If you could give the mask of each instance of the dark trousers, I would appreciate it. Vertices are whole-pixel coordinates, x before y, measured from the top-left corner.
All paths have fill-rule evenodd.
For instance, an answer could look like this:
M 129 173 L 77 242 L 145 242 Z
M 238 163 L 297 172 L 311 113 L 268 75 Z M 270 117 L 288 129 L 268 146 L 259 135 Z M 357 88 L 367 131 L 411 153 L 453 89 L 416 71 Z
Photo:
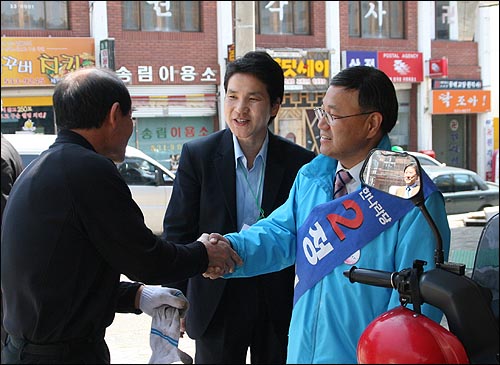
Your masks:
M 22 339 L 15 338 L 7 335 L 6 343 L 2 351 L 1 359 L 3 364 L 110 364 L 110 357 L 109 350 L 104 340 L 74 343 L 69 343 L 45 345 L 38 345 L 32 344 Z
M 218 327 L 219 332 L 213 327 L 204 335 L 195 341 L 196 348 L 195 357 L 195 364 L 246 364 L 247 350 L 250 349 L 250 364 L 286 364 L 286 352 L 287 346 L 286 339 L 274 334 L 274 329 L 271 322 L 250 323 L 245 321 L 240 321 L 239 326 L 235 325 L 233 329 Z
M 253 301 L 249 300 L 245 303 L 234 298 L 242 298 L 241 294 L 237 295 L 240 290 L 251 290 L 238 283 L 232 282 L 227 285 L 219 306 L 207 329 L 203 335 L 195 339 L 196 352 L 195 353 L 195 364 L 245 364 L 248 350 L 250 351 L 250 364 L 285 364 L 287 352 L 289 320 L 275 319 L 269 317 L 267 307 L 262 301 L 258 301 L 249 307 L 245 305 Z

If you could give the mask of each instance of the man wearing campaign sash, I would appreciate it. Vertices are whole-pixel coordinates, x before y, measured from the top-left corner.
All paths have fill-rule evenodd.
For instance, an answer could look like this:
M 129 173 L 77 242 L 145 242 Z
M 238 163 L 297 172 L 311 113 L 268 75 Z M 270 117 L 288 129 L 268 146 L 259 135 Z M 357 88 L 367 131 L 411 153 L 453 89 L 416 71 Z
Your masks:
M 275 271 L 294 264 L 296 271 L 294 304 L 289 332 L 287 363 L 356 363 L 356 348 L 360 336 L 369 323 L 379 315 L 399 305 L 399 294 L 395 290 L 349 282 L 342 273 L 354 266 L 392 272 L 411 268 L 415 259 L 427 261 L 426 271 L 434 267 L 435 239 L 431 228 L 420 211 L 411 201 L 391 196 L 377 197 L 377 204 L 366 204 L 376 192 L 361 185 L 360 172 L 366 157 L 373 148 L 391 150 L 388 134 L 398 119 L 398 103 L 394 86 L 388 77 L 380 70 L 365 66 L 357 66 L 343 70 L 333 77 L 320 107 L 315 109 L 320 132 L 321 154 L 300 169 L 286 202 L 269 216 L 259 221 L 248 230 L 224 235 L 212 234 L 213 240 L 228 240 L 245 263 L 224 278 L 248 277 Z M 444 259 L 449 257 L 450 233 L 442 195 L 424 174 L 424 189 L 425 205 L 436 224 L 443 239 Z M 424 303 L 421 312 L 439 323 L 443 313 Z

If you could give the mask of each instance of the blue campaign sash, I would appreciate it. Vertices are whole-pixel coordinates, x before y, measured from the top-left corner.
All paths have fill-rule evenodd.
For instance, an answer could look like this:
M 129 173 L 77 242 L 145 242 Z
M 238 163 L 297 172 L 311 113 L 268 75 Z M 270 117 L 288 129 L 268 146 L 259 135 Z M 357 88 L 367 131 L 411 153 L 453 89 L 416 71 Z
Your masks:
M 413 201 L 400 198 L 367 186 L 364 186 L 359 190 L 315 207 L 299 229 L 297 234 L 296 281 L 294 292 L 294 305 L 301 296 L 350 256 L 370 242 L 382 232 L 390 227 L 415 207 Z M 438 189 L 423 170 L 422 177 L 425 198 Z

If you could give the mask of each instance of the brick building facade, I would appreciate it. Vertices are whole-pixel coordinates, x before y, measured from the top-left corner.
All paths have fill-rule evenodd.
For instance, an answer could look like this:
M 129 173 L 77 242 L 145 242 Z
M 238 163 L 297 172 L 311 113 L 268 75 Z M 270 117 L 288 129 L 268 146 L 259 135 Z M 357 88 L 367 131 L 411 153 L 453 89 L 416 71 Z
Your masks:
M 311 109 L 319 105 L 328 85 L 323 83 L 341 69 L 355 62 L 373 62 L 375 67 L 382 67 L 381 56 L 393 54 L 419 58 L 421 68 L 413 80 L 403 82 L 393 79 L 400 102 L 400 120 L 391 135 L 392 142 L 410 150 L 432 150 L 438 159 L 449 164 L 481 171 L 485 162 L 476 156 L 483 150 L 484 138 L 480 131 L 487 109 L 434 113 L 432 80 L 428 71 L 430 59 L 447 59 L 447 80 L 481 80 L 483 70 L 479 66 L 478 42 L 471 39 L 437 39 L 437 29 L 442 30 L 441 19 L 454 2 L 431 2 L 427 6 L 418 1 L 396 2 L 336 2 L 315 1 L 311 2 L 295 2 L 295 8 L 273 8 L 278 2 L 256 2 L 255 48 L 266 50 L 279 60 L 289 76 L 282 108 L 272 127 L 273 131 L 313 150 L 319 151 L 317 122 Z M 114 47 L 108 50 L 114 62 L 114 69 L 127 84 L 132 95 L 137 128 L 130 142 L 169 167 L 170 159 L 177 158 L 183 143 L 225 127 L 220 110 L 223 96 L 223 76 L 228 56 L 227 47 L 231 45 L 240 46 L 236 34 L 235 2 L 201 1 L 196 11 L 199 31 L 176 31 L 154 30 L 165 20 L 158 17 L 151 26 L 145 18 L 135 18 L 124 10 L 124 1 L 99 2 L 77 1 L 67 2 L 67 29 L 14 29 L 4 26 L 4 3 L 14 4 L 18 1 L 2 2 L 2 37 L 65 38 L 71 47 L 71 38 L 89 38 L 94 40 L 96 65 L 101 65 L 102 58 L 101 41 L 111 42 Z M 50 107 L 52 86 L 6 85 L 2 76 L 2 98 L 4 107 Z M 276 17 L 287 9 L 292 17 L 300 4 L 306 11 L 306 16 L 293 18 L 293 27 L 308 26 L 308 31 L 281 31 Z M 184 2 L 126 2 L 135 4 L 141 16 L 152 6 L 157 6 L 157 15 L 168 5 L 170 10 Z M 318 68 L 314 74 L 297 74 L 297 68 L 291 67 L 301 62 Z M 12 115 L 2 109 L 2 131 L 7 130 L 7 122 L 13 123 L 19 113 Z M 382 16 L 390 25 L 390 36 L 377 29 L 377 22 L 382 30 Z M 127 24 L 131 19 L 147 30 L 129 29 Z M 2 71 L 8 66 L 5 60 L 8 56 L 2 47 Z M 475 12 L 460 13 L 460 7 L 453 14 L 475 17 Z M 326 67 L 330 73 L 325 79 L 320 72 Z M 466 2 L 477 11 L 478 2 Z M 442 29 L 452 29 L 451 22 Z M 456 126 L 456 130 L 450 130 L 449 125 Z M 22 125 L 22 114 L 18 126 Z M 185 9 L 187 15 L 192 9 Z

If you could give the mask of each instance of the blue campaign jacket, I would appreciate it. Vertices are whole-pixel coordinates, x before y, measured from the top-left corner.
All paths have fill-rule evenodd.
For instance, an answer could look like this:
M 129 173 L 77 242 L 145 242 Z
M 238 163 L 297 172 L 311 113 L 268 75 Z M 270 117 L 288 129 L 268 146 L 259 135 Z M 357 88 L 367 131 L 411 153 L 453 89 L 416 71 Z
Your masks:
M 379 315 L 399 305 L 399 296 L 396 290 L 349 282 L 342 272 L 350 269 L 353 265 L 341 264 L 300 297 L 293 309 L 289 333 L 287 363 L 356 363 L 356 347 L 360 336 L 369 323 Z M 318 155 L 313 161 L 302 167 L 297 176 L 287 201 L 267 218 L 259 221 L 247 230 L 225 235 L 243 260 L 244 265 L 225 278 L 252 276 L 279 270 L 295 263 L 297 232 L 314 207 L 331 200 L 334 176 L 338 161 L 324 155 Z M 359 261 L 354 264 L 358 267 L 387 271 L 399 271 L 406 268 L 411 268 L 416 258 L 427 261 L 426 271 L 434 267 L 435 240 L 431 228 L 416 206 L 391 227 L 383 232 L 361 249 Z M 442 235 L 445 261 L 449 256 L 450 234 L 443 196 L 439 191 L 435 191 L 424 202 Z M 436 308 L 423 304 L 422 312 L 439 323 L 443 313 Z M 377 148 L 390 149 L 389 139 L 385 136 Z

